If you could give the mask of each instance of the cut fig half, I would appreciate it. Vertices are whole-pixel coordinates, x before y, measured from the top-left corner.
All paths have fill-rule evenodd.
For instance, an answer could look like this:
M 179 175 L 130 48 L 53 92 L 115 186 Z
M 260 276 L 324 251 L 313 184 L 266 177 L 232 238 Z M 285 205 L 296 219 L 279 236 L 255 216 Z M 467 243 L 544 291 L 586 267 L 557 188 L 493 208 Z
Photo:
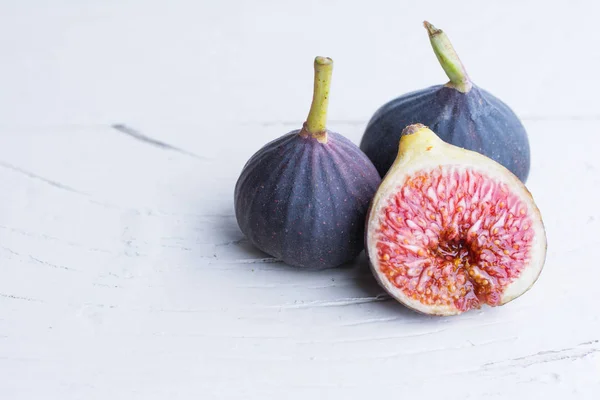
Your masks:
M 398 156 L 379 187 L 370 208 L 366 230 L 366 246 L 372 270 L 380 285 L 393 297 L 406 306 L 419 312 L 435 315 L 456 315 L 485 305 L 500 306 L 518 297 L 528 290 L 538 278 L 544 265 L 546 250 L 546 234 L 540 213 L 530 193 L 519 179 L 502 165 L 483 155 L 448 144 L 421 123 L 406 127 L 401 135 Z

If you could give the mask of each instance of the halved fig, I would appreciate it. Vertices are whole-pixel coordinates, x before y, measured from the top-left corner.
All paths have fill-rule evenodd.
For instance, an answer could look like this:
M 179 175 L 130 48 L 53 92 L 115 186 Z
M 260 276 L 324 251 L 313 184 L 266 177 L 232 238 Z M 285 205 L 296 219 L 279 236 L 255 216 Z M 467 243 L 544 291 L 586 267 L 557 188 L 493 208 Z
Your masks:
M 406 306 L 422 313 L 437 315 L 456 315 L 483 305 L 498 306 L 517 298 L 529 289 L 537 279 L 544 265 L 546 250 L 546 235 L 541 215 L 530 193 L 519 179 L 502 165 L 485 156 L 444 142 L 433 132 L 422 124 L 413 124 L 404 129 L 401 136 L 397 158 L 383 180 L 371 204 L 366 226 L 366 247 L 373 273 L 380 284 L 390 295 Z

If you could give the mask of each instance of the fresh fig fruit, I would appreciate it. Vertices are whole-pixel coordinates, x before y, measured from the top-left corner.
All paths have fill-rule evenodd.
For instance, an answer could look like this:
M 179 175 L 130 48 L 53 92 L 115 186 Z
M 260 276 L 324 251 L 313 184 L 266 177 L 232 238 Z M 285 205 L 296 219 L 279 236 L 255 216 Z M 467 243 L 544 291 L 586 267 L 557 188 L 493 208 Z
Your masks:
M 484 304 L 495 306 L 503 305 L 526 292 L 537 279 L 543 267 L 546 251 L 546 237 L 541 215 L 531 195 L 522 182 L 506 168 L 485 156 L 444 142 L 433 132 L 422 124 L 407 126 L 402 133 L 397 157 L 376 193 L 369 211 L 365 240 L 372 271 L 380 284 L 390 295 L 406 306 L 422 313 L 437 315 L 452 315 L 479 308 Z
M 429 34 L 431 44 L 440 63 L 450 80 L 446 85 L 438 85 L 404 95 L 386 104 L 376 111 L 369 122 L 361 142 L 360 147 L 372 161 L 382 176 L 386 173 L 395 159 L 398 141 L 403 128 L 410 124 L 420 122 L 432 128 L 444 141 L 485 155 L 502 164 L 516 175 L 522 182 L 526 182 L 530 168 L 530 150 L 527 134 L 521 122 L 515 114 L 505 103 L 472 83 L 446 34 L 427 22 L 423 22 Z
M 338 266 L 356 257 L 364 249 L 364 235 L 365 219 L 369 204 L 381 180 L 373 164 L 357 146 L 341 135 L 326 129 L 326 118 L 333 61 L 329 58 L 317 57 L 314 64 L 315 72 L 314 95 L 308 118 L 301 129 L 290 132 L 267 144 L 251 157 L 243 169 L 235 187 L 235 212 L 240 229 L 257 248 L 293 266 L 320 269 Z

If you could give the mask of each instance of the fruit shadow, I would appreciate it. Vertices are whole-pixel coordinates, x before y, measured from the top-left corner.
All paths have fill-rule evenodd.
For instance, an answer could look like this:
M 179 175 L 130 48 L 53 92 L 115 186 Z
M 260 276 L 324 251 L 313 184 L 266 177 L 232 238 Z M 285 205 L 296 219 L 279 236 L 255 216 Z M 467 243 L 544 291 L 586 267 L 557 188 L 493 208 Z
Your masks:
M 359 279 L 356 279 L 356 289 L 361 293 L 361 297 L 372 299 L 377 303 L 380 313 L 405 320 L 417 320 L 429 317 L 416 312 L 402 305 L 387 294 L 377 281 L 370 270 L 368 258 L 364 250 L 351 265 L 360 270 Z
M 341 282 L 338 288 L 347 291 L 346 298 L 356 299 L 358 303 L 370 303 L 370 307 L 376 307 L 379 314 L 405 320 L 418 320 L 428 317 L 412 310 L 402 305 L 386 294 L 385 290 L 378 284 L 370 269 L 368 259 L 364 251 L 354 260 L 338 267 L 322 270 L 300 269 L 290 266 L 279 260 L 261 251 L 249 242 L 240 230 L 231 207 L 227 207 L 218 213 L 221 217 L 212 219 L 205 225 L 215 239 L 213 259 L 216 263 L 245 265 L 249 270 L 258 267 L 270 270 L 275 269 L 284 273 L 299 276 L 296 274 L 317 276 L 325 282 Z
M 214 218 L 204 225 L 204 229 L 208 229 L 213 239 L 214 246 L 213 257 L 215 262 L 232 263 L 238 261 L 244 264 L 276 262 L 275 258 L 263 252 L 251 244 L 239 229 L 235 216 L 230 208 L 220 213 L 221 218 Z
M 268 254 L 263 252 L 253 245 L 244 235 L 239 228 L 234 214 L 233 205 L 216 211 L 215 217 L 203 222 L 200 229 L 210 234 L 214 246 L 213 257 L 213 261 L 217 263 L 233 263 L 246 264 L 251 267 L 255 267 L 262 264 L 276 264 L 277 268 L 283 270 L 287 270 L 291 272 L 305 272 L 310 273 L 319 272 L 319 270 L 301 269 L 287 265 L 282 261 Z M 346 267 L 351 267 L 351 263 Z
M 232 204 L 231 206 L 217 211 L 215 217 L 203 222 L 200 229 L 210 234 L 214 245 L 213 258 L 215 262 L 232 263 L 238 262 L 241 264 L 277 264 L 277 267 L 283 270 L 307 272 L 320 272 L 329 270 L 319 270 L 301 269 L 290 266 L 270 255 L 261 251 L 248 240 L 241 231 L 237 223 Z M 341 267 L 347 269 L 351 269 L 355 264 L 349 263 Z

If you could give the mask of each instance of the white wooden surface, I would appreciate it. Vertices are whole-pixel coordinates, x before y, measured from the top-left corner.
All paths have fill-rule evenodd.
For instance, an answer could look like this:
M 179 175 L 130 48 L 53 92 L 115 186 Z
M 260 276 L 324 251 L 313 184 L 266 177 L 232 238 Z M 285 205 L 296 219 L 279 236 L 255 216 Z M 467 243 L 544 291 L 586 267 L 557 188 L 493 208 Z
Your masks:
M 598 111 L 600 35 L 595 24 L 600 7 L 597 1 L 410 2 L 406 1 L 248 1 L 3 1 L 0 5 L 0 399 L 343 399 L 365 398 L 528 399 L 535 398 L 598 399 L 600 395 L 600 318 L 598 311 L 600 196 L 600 115 Z M 447 30 L 475 82 L 508 102 L 522 118 L 530 135 L 534 162 L 528 185 L 544 215 L 549 241 L 547 265 L 534 289 L 509 305 L 449 318 L 427 318 L 410 312 L 383 296 L 368 271 L 364 257 L 343 268 L 315 273 L 294 270 L 253 249 L 239 232 L 232 210 L 232 188 L 243 164 L 263 143 L 300 126 L 309 108 L 314 55 L 332 56 L 335 62 L 329 125 L 358 143 L 367 120 L 379 105 L 401 93 L 445 81 L 420 22 L 425 18 Z M 136 131 L 112 128 L 121 123 Z

